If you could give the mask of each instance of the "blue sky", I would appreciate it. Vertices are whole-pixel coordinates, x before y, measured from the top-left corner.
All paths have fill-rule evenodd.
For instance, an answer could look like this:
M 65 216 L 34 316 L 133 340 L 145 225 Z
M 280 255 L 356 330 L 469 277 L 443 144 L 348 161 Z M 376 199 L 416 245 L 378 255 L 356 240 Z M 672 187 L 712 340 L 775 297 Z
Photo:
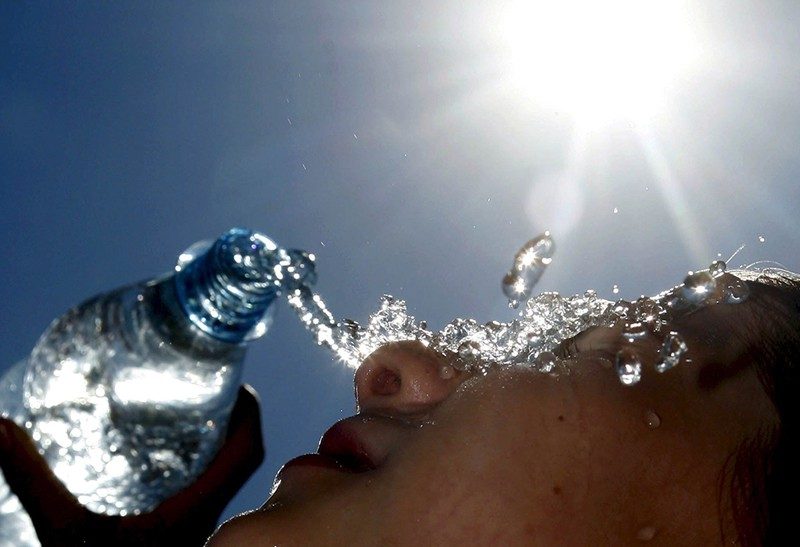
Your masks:
M 505 48 L 498 16 L 506 4 L 449 2 L 4 3 L 0 9 L 0 236 L 4 249 L 0 289 L 5 315 L 0 332 L 0 368 L 24 358 L 50 320 L 92 294 L 170 270 L 178 253 L 196 240 L 214 237 L 233 225 L 261 230 L 281 244 L 313 251 L 318 257 L 319 290 L 337 315 L 364 320 L 385 292 L 406 299 L 413 314 L 438 327 L 456 316 L 509 319 L 499 283 L 519 245 L 549 227 L 559 249 L 540 289 L 572 293 L 591 287 L 610 299 L 613 284 L 629 299 L 679 283 L 687 272 L 746 245 L 733 265 L 770 259 L 799 270 L 800 78 L 800 4 L 770 0 L 757 2 L 695 2 L 693 14 L 702 30 L 702 62 L 675 78 L 660 116 L 646 122 L 621 118 L 587 129 L 565 105 L 554 107 L 503 85 Z M 229 514 L 260 505 L 279 466 L 294 455 L 313 450 L 325 428 L 353 411 L 352 374 L 314 346 L 287 308 L 281 310 L 270 333 L 251 348 L 244 378 L 261 393 L 268 455 L 265 464 L 229 507 Z

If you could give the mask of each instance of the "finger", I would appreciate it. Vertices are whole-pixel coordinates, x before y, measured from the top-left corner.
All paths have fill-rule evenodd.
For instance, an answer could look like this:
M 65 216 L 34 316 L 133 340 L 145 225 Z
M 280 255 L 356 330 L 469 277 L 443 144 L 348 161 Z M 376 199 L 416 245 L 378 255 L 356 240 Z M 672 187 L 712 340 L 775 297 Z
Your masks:
M 264 451 L 261 429 L 260 408 L 256 392 L 249 386 L 242 386 L 232 413 L 225 442 L 204 473 L 191 485 L 163 503 L 155 510 L 164 521 L 175 522 L 199 511 L 215 522 L 227 504 L 263 461 Z
M 31 518 L 40 536 L 49 535 L 50 530 L 60 529 L 84 517 L 86 510 L 53 473 L 25 431 L 10 420 L 0 418 L 0 466 L 10 488 L 18 498 Z
M 257 431 L 260 439 L 261 433 L 260 404 L 258 396 L 253 387 L 244 383 L 238 390 L 237 399 L 231 412 L 226 439 L 231 437 L 244 428 L 251 433 Z

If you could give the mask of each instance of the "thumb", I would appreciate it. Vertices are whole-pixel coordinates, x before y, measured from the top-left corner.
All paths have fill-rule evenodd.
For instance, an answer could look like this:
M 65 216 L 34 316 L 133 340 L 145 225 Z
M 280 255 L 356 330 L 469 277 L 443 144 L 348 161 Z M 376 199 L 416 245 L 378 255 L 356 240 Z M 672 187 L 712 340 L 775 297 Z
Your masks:
M 58 529 L 82 516 L 86 511 L 53 473 L 26 432 L 10 420 L 3 418 L 0 422 L 0 467 L 10 488 L 19 499 L 41 536 L 42 528 L 51 529 Z

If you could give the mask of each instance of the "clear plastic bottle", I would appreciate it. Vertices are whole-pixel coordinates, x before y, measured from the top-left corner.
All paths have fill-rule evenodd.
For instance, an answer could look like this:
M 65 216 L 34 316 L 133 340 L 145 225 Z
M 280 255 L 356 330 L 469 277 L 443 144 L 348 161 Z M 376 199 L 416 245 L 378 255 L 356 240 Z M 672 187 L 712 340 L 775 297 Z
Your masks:
M 95 511 L 119 515 L 148 510 L 186 485 L 204 469 L 221 444 L 239 385 L 247 342 L 264 334 L 269 326 L 273 301 L 278 294 L 315 282 L 313 255 L 281 249 L 262 234 L 234 228 L 214 242 L 195 244 L 181 255 L 174 272 L 151 281 L 132 285 L 89 299 L 54 321 L 46 330 L 27 359 L 13 367 L 0 382 L 0 410 L 26 428 L 57 475 L 84 505 Z M 0 476 L 0 545 L 39 545 L 29 519 Z

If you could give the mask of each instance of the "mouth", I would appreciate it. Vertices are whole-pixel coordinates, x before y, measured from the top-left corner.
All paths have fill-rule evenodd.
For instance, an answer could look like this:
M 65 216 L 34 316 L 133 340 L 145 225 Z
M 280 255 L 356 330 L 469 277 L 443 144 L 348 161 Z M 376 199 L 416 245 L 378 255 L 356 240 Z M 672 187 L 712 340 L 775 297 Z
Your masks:
M 383 458 L 379 458 L 375 451 L 368 448 L 364 434 L 358 431 L 359 424 L 366 424 L 371 418 L 364 416 L 354 416 L 354 417 L 339 421 L 330 428 L 321 438 L 318 449 L 319 454 L 336 462 L 343 470 L 355 473 L 359 473 L 376 469 Z
M 346 473 L 362 473 L 376 469 L 385 458 L 385 451 L 369 445 L 368 439 L 374 417 L 366 415 L 356 415 L 338 422 L 325 432 L 320 441 L 317 453 L 303 455 L 292 459 L 284 465 L 278 475 L 284 475 L 288 469 L 301 468 L 317 468 L 328 469 Z

